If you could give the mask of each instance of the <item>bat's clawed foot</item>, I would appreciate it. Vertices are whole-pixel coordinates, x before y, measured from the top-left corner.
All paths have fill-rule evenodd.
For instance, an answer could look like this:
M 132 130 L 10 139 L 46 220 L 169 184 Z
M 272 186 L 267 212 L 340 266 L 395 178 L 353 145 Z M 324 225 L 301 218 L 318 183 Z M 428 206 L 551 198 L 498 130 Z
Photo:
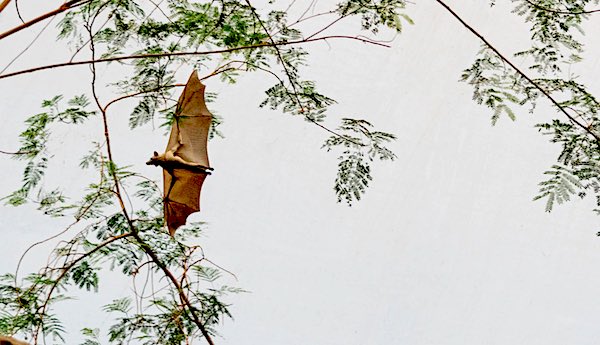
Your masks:
M 211 167 L 201 166 L 202 165 L 195 167 L 199 169 L 201 173 L 203 173 L 207 175 L 211 175 L 212 173 L 210 172 L 215 170 Z

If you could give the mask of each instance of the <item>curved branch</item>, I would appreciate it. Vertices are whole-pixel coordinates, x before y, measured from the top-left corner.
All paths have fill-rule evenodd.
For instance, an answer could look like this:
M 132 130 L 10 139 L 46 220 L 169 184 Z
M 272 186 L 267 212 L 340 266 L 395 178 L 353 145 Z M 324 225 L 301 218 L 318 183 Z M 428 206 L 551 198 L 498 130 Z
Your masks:
M 330 39 L 348 39 L 384 47 L 389 48 L 389 45 L 373 41 L 357 36 L 334 35 L 332 36 L 326 36 L 315 38 L 292 41 L 271 43 L 264 43 L 253 45 L 238 47 L 213 50 L 209 51 L 175 52 L 168 53 L 146 54 L 123 56 L 118 56 L 109 58 L 60 63 L 41 66 L 0 75 L 0 79 L 8 78 L 15 76 L 49 69 L 81 65 L 89 65 L 95 63 L 101 63 L 149 58 L 158 58 L 178 56 L 208 55 L 213 54 L 220 54 L 258 48 L 282 46 L 295 45 L 314 42 L 323 41 Z
M 184 87 L 186 84 L 178 84 L 164 85 L 148 90 L 144 90 L 130 94 L 124 95 L 114 99 L 110 101 L 103 107 L 103 111 L 106 112 L 108 107 L 113 104 L 126 99 L 138 96 L 144 94 L 154 92 L 162 89 L 178 87 Z M 200 80 L 205 80 L 211 77 L 230 69 L 216 71 L 206 76 L 200 78 Z
M 166 88 L 181 87 L 185 86 L 185 84 L 173 84 L 171 85 L 166 85 L 158 87 L 153 89 L 140 91 L 135 93 L 124 95 L 114 99 L 108 102 L 102 109 L 103 112 L 106 112 L 109 106 L 115 103 L 125 99 L 141 95 L 147 93 L 158 91 L 158 90 Z
M 593 137 L 595 140 L 600 142 L 600 137 L 589 128 L 575 119 L 572 115 L 568 113 L 564 107 L 560 105 L 558 101 L 553 98 L 551 94 L 522 71 L 507 58 L 484 37 L 466 22 L 451 8 L 441 0 L 435 0 L 443 7 L 466 28 L 477 37 L 502 60 L 506 63 L 523 78 L 540 92 L 564 115 L 571 121 Z

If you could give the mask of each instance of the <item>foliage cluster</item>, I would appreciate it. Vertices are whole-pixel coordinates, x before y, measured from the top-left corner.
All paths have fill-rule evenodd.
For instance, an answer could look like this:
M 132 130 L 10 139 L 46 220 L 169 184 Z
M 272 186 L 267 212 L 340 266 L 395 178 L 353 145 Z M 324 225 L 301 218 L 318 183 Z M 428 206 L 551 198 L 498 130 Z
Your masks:
M 105 333 L 109 343 L 180 344 L 200 337 L 212 345 L 217 323 L 230 315 L 225 295 L 243 291 L 217 283 L 222 270 L 205 257 L 201 246 L 195 244 L 203 224 L 190 224 L 172 238 L 164 233 L 161 194 L 156 183 L 113 160 L 107 118 L 111 105 L 125 99 L 137 99 L 128 121 L 132 131 L 158 118 L 166 127 L 172 123 L 175 110 L 174 94 L 178 92 L 177 71 L 183 67 L 200 69 L 204 78 L 218 77 L 223 83 L 234 83 L 247 72 L 261 73 L 273 80 L 260 105 L 302 118 L 330 134 L 322 148 L 340 152 L 334 188 L 338 201 L 350 204 L 360 199 L 372 180 L 371 161 L 392 160 L 396 157 L 385 145 L 396 138 L 393 134 L 375 130 L 369 120 L 341 118 L 341 124 L 333 130 L 324 124 L 334 100 L 320 91 L 315 81 L 303 78 L 303 68 L 310 60 L 306 45 L 311 42 L 343 39 L 378 45 L 382 43 L 356 35 L 325 35 L 330 28 L 342 20 L 352 21 L 375 37 L 383 31 L 399 32 L 411 19 L 405 14 L 406 0 L 346 0 L 323 12 L 308 14 L 313 5 L 294 17 L 294 1 L 286 8 L 272 2 L 264 5 L 268 10 L 260 11 L 248 0 L 213 0 L 199 3 L 186 0 L 145 1 L 139 0 L 69 0 L 59 10 L 58 39 L 67 41 L 73 50 L 72 62 L 87 53 L 92 93 L 72 97 L 65 106 L 61 95 L 42 102 L 43 111 L 26 119 L 27 129 L 20 134 L 21 146 L 14 156 L 25 161 L 22 186 L 3 200 L 14 206 L 32 202 L 48 216 L 75 218 L 65 232 L 76 228 L 78 232 L 69 240 L 58 243 L 46 268 L 22 278 L 7 273 L 0 281 L 0 334 L 26 334 L 33 343 L 42 343 L 47 339 L 64 340 L 66 330 L 52 307 L 70 296 L 73 289 L 98 290 L 104 268 L 117 269 L 126 277 L 158 275 L 159 287 L 120 298 L 105 306 L 105 311 L 114 315 L 114 325 L 102 331 L 92 326 L 83 330 L 86 344 L 100 344 Z M 587 20 L 599 11 L 588 9 L 599 0 L 512 0 L 514 13 L 530 26 L 528 49 L 502 53 L 441 0 L 435 0 L 483 42 L 474 62 L 463 71 L 461 79 L 473 87 L 473 100 L 491 109 L 492 125 L 505 116 L 514 121 L 522 108 L 534 113 L 539 102 L 549 102 L 556 110 L 554 118 L 536 127 L 562 149 L 555 163 L 546 172 L 536 199 L 546 199 L 546 210 L 575 196 L 594 195 L 600 212 L 600 144 L 599 103 L 590 90 L 568 71 L 584 59 L 582 37 Z M 96 170 L 98 179 L 90 183 L 82 199 L 74 203 L 59 189 L 46 190 L 42 182 L 51 156 L 47 144 L 55 126 L 77 125 L 94 116 L 100 117 L 105 136 L 81 161 L 81 167 Z M 107 85 L 120 96 L 102 105 L 97 94 L 96 65 L 110 62 L 129 71 Z M 210 136 L 222 136 L 217 125 L 227 118 L 215 117 Z M 526 67 L 520 69 L 512 61 L 519 58 Z
M 368 121 L 344 118 L 339 130 L 330 130 L 324 123 L 329 107 L 336 101 L 320 92 L 315 81 L 303 79 L 302 69 L 308 62 L 309 55 L 304 46 L 313 41 L 348 39 L 374 44 L 378 43 L 355 35 L 327 37 L 323 32 L 339 21 L 358 19 L 358 30 L 369 30 L 373 35 L 383 30 L 401 31 L 403 22 L 411 22 L 404 12 L 405 0 L 346 0 L 321 13 L 308 15 L 308 10 L 291 20 L 290 7 L 282 10 L 276 3 L 264 4 L 266 10 L 259 11 L 247 0 L 215 0 L 204 2 L 172 0 L 158 2 L 137 0 L 72 0 L 57 26 L 59 40 L 64 41 L 73 51 L 71 62 L 89 58 L 91 93 L 73 97 L 65 105 L 62 94 L 41 103 L 43 111 L 26 120 L 27 129 L 21 134 L 21 145 L 15 157 L 25 161 L 22 186 L 3 200 L 12 205 L 35 204 L 39 210 L 52 217 L 73 217 L 73 222 L 58 235 L 77 231 L 71 239 L 59 242 L 50 257 L 49 264 L 38 272 L 21 278 L 14 274 L 3 275 L 0 286 L 0 334 L 21 334 L 35 344 L 67 341 L 61 318 L 55 311 L 56 303 L 69 298 L 77 288 L 94 292 L 101 286 L 103 269 L 118 270 L 125 277 L 145 280 L 143 287 L 132 296 L 124 296 L 105 306 L 104 311 L 113 315 L 113 323 L 106 331 L 91 325 L 82 330 L 86 345 L 105 343 L 179 344 L 202 338 L 212 345 L 217 323 L 230 316 L 227 295 L 244 291 L 218 282 L 223 270 L 206 258 L 198 239 L 203 224 L 186 225 L 172 239 L 164 229 L 162 194 L 156 182 L 113 160 L 108 115 L 113 104 L 126 99 L 137 100 L 128 119 L 132 131 L 157 119 L 164 128 L 173 124 L 176 94 L 180 92 L 177 70 L 197 68 L 205 79 L 218 77 L 224 83 L 234 83 L 247 72 L 261 73 L 274 80 L 260 105 L 302 118 L 332 135 L 324 145 L 329 150 L 343 146 L 335 189 L 338 199 L 350 202 L 360 199 L 371 179 L 369 163 L 375 158 L 387 160 L 396 158 L 384 145 L 395 137 L 390 134 L 372 130 Z M 91 117 L 99 117 L 105 134 L 103 142 L 93 143 L 90 152 L 81 159 L 80 168 L 96 171 L 97 179 L 89 183 L 84 196 L 75 201 L 58 188 L 47 191 L 44 179 L 49 159 L 57 152 L 50 152 L 48 142 L 57 126 L 81 124 Z M 109 85 L 98 85 L 96 71 L 98 63 L 119 64 Z M 104 104 L 97 96 L 99 89 L 107 87 L 119 96 Z M 223 135 L 217 127 L 226 117 L 215 116 L 210 137 Z M 320 29 L 309 34 L 300 28 L 307 23 Z M 207 94 L 208 101 L 215 101 L 217 94 Z

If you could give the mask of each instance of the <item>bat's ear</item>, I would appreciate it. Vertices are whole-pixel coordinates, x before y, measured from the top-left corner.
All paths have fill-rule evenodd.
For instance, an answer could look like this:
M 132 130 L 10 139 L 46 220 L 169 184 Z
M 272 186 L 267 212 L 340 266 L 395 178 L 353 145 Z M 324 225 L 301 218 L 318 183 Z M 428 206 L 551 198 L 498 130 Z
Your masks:
M 154 158 L 155 156 L 156 158 L 159 154 L 155 151 L 153 153 Z

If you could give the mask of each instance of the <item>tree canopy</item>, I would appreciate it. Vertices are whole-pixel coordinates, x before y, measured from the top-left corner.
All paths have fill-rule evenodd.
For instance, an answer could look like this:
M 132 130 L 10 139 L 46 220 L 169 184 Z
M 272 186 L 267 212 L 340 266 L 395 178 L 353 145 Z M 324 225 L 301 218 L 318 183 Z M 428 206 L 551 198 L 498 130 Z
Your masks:
M 9 86 L 12 78 L 32 78 L 43 70 L 63 70 L 86 65 L 89 89 L 80 94 L 65 95 L 57 84 L 53 89 L 57 94 L 40 101 L 40 113 L 25 116 L 25 127 L 14 150 L 2 153 L 23 163 L 22 183 L 2 200 L 11 206 L 32 205 L 45 215 L 73 220 L 56 235 L 72 234 L 68 239 L 57 242 L 46 267 L 27 275 L 6 273 L 0 285 L 0 334 L 23 336 L 34 344 L 65 341 L 65 328 L 55 307 L 78 289 L 97 292 L 103 269 L 117 270 L 127 278 L 150 274 L 160 287 L 144 294 L 144 288 L 104 306 L 114 322 L 102 331 L 95 325 L 84 329 L 85 344 L 115 343 L 178 344 L 201 338 L 212 345 L 220 322 L 231 315 L 226 297 L 245 290 L 218 282 L 222 275 L 231 274 L 205 256 L 199 237 L 205 224 L 198 222 L 187 225 L 172 239 L 164 229 L 161 188 L 136 167 L 115 159 L 114 132 L 110 119 L 117 103 L 134 101 L 129 110 L 128 124 L 131 132 L 156 125 L 160 131 L 173 125 L 176 100 L 188 71 L 198 69 L 202 78 L 232 85 L 251 72 L 271 81 L 258 105 L 300 118 L 328 136 L 321 147 L 337 154 L 338 165 L 332 188 L 338 201 L 352 206 L 361 199 L 373 179 L 372 168 L 376 160 L 393 161 L 397 155 L 387 147 L 397 135 L 374 127 L 378 119 L 367 113 L 367 119 L 329 113 L 336 100 L 318 90 L 319 81 L 304 77 L 304 67 L 312 62 L 309 46 L 344 40 L 369 50 L 391 45 L 386 39 L 400 35 L 407 26 L 412 26 L 411 2 L 400 0 L 363 1 L 350 0 L 328 6 L 306 3 L 272 1 L 258 4 L 246 0 L 193 2 L 185 1 L 71 0 L 32 19 L 22 18 L 17 0 L 2 2 L 3 16 L 14 13 L 14 26 L 2 29 L 0 43 L 32 29 L 46 30 L 54 20 L 58 43 L 70 54 L 66 61 L 49 64 L 43 58 L 30 68 L 12 70 L 10 62 L 0 73 L 0 83 Z M 544 199 L 547 211 L 571 198 L 591 196 L 600 207 L 598 102 L 590 89 L 569 71 L 584 58 L 583 32 L 596 11 L 597 0 L 512 0 L 512 12 L 530 27 L 527 48 L 503 52 L 444 1 L 434 1 L 466 29 L 460 35 L 472 35 L 482 42 L 471 63 L 466 62 L 460 79 L 472 88 L 472 100 L 490 109 L 492 125 L 504 118 L 515 120 L 520 113 L 536 111 L 539 103 L 549 104 L 554 112 L 551 120 L 540 122 L 536 128 L 560 149 L 556 162 L 550 163 L 535 199 Z M 70 126 L 99 132 L 102 136 L 82 145 L 90 151 L 79 159 L 79 166 L 91 173 L 84 193 L 69 195 L 64 186 L 45 183 L 45 176 L 51 173 L 52 161 L 71 152 L 53 144 L 53 136 Z M 210 133 L 212 138 L 225 136 L 219 126 L 230 119 L 216 110 Z M 353 31 L 341 34 L 332 30 L 345 22 Z M 208 101 L 218 105 L 218 93 L 208 92 Z M 337 117 L 339 125 L 330 126 L 329 117 Z M 493 0 L 488 3 L 493 8 L 500 5 Z M 130 160 L 143 162 L 147 157 Z M 15 62 L 22 53 L 15 52 Z

